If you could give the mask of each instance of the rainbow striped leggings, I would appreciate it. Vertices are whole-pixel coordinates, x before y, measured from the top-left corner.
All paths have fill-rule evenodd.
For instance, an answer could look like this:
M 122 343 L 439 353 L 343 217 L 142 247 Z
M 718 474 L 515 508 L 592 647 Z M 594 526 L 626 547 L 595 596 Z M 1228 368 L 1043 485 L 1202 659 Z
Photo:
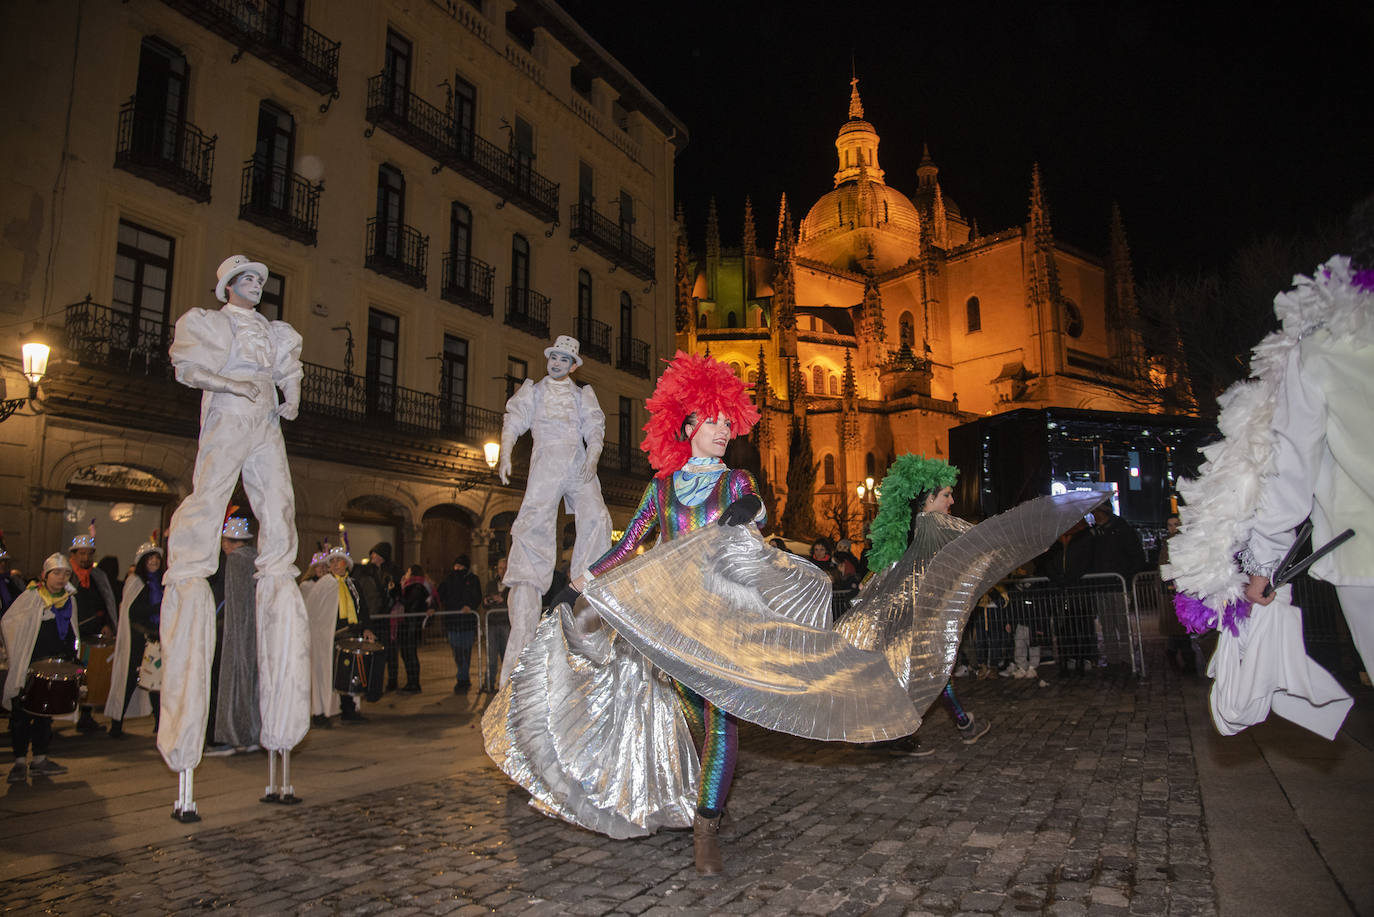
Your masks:
M 699 814 L 708 818 L 715 818 L 723 810 L 732 780 L 738 753 L 738 728 L 736 720 L 682 684 L 674 681 L 681 705 L 694 736 L 702 736 L 700 755 L 701 771 L 697 806 Z

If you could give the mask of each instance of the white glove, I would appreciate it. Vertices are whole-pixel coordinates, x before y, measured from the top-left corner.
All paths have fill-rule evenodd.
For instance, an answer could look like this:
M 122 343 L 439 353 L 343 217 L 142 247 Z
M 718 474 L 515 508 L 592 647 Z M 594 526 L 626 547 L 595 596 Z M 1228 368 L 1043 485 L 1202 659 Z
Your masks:
M 509 484 L 509 476 L 511 472 L 511 461 L 504 449 L 498 467 L 498 475 L 503 485 Z
M 293 420 L 297 418 L 299 406 L 295 403 L 287 401 L 279 404 L 276 408 L 276 413 L 279 418 L 287 420 Z
M 600 450 L 593 451 L 589 450 L 586 455 L 582 472 L 582 481 L 589 482 L 596 476 L 598 469 Z
M 286 380 L 281 386 L 284 399 L 276 408 L 276 413 L 279 418 L 287 420 L 295 420 L 298 414 L 300 397 L 300 378 Z
M 225 388 L 228 392 L 237 396 L 242 397 L 250 401 L 256 401 L 259 391 L 257 384 L 253 382 L 244 380 L 228 380 Z

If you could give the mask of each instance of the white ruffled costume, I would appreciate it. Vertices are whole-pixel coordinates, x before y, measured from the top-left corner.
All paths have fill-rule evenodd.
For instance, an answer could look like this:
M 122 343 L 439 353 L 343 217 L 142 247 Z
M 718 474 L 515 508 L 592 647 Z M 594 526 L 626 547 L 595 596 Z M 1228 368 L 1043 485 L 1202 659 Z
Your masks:
M 576 535 L 568 578 L 575 580 L 586 575 L 588 565 L 610 549 L 611 521 L 596 473 L 587 474 L 588 463 L 594 469 L 604 442 L 605 416 L 591 386 L 578 386 L 571 378 L 555 379 L 547 376 L 536 383 L 527 379 L 507 402 L 502 429 L 502 455 L 509 456 L 518 438 L 528 430 L 532 433 L 533 443 L 525 494 L 511 532 L 511 546 L 503 584 L 511 589 L 507 599 L 511 630 L 500 675 L 504 685 L 540 620 L 542 595 L 549 589 L 558 552 L 557 512 L 560 500 L 575 517 Z
M 278 416 L 295 416 L 302 376 L 300 335 L 285 322 L 269 321 L 254 310 L 229 304 L 217 310 L 192 309 L 179 319 L 170 353 L 178 381 L 203 390 L 200 437 L 191 493 L 177 509 L 170 523 L 168 568 L 161 620 L 164 673 L 158 747 L 169 768 L 183 773 L 199 764 L 205 734 L 215 637 L 215 608 L 207 577 L 216 571 L 224 510 L 240 475 L 260 526 L 256 567 L 257 645 L 260 683 L 261 745 L 270 751 L 288 751 L 303 738 L 309 727 L 308 635 L 305 606 L 295 581 L 297 545 L 293 488 Z M 235 395 L 224 386 L 228 380 L 250 381 L 259 389 L 255 401 Z M 287 397 L 279 409 L 277 386 Z
M 1225 438 L 1203 450 L 1207 460 L 1197 481 L 1180 481 L 1182 529 L 1170 542 L 1171 562 L 1161 573 L 1215 610 L 1242 599 L 1247 577 L 1233 560 L 1240 551 L 1248 572 L 1269 574 L 1293 542 L 1293 529 L 1310 515 L 1315 547 L 1350 527 L 1357 536 L 1314 564 L 1312 574 L 1335 584 L 1356 646 L 1368 666 L 1374 655 L 1374 428 L 1369 400 L 1374 390 L 1374 287 L 1357 283 L 1349 258 L 1337 256 L 1274 300 L 1283 329 L 1267 336 L 1252 352 L 1252 378 L 1236 384 L 1220 398 L 1219 426 Z M 1292 605 L 1291 587 L 1284 586 L 1270 606 L 1254 606 L 1235 636 L 1225 627 L 1207 673 L 1215 679 L 1210 702 L 1217 730 L 1227 735 L 1264 720 L 1271 710 L 1325 737 L 1334 738 L 1353 702 L 1332 676 L 1304 654 L 1300 610 Z

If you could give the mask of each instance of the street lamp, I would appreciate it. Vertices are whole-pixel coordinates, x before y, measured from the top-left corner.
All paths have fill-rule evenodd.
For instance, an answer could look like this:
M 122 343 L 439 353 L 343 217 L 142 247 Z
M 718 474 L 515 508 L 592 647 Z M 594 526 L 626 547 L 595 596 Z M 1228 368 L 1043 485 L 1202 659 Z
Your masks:
M 493 441 L 487 441 L 483 447 L 485 461 L 490 469 L 495 470 L 499 462 L 500 450 L 500 446 L 499 442 Z
M 0 401 L 0 423 L 10 417 L 27 403 L 36 401 L 38 394 L 38 386 L 47 373 L 51 348 L 43 339 L 40 331 L 36 327 L 21 345 L 22 361 L 22 373 L 28 384 L 27 397 Z

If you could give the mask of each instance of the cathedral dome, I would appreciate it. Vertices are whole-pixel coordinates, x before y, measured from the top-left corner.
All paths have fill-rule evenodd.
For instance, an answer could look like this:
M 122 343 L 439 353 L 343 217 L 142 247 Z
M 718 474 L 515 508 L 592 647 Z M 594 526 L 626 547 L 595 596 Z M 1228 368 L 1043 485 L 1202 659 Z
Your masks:
M 914 243 L 919 239 L 920 217 L 916 206 L 901 192 L 883 183 L 865 178 L 845 183 L 822 196 L 806 215 L 800 227 L 800 242 L 815 241 L 826 235 L 864 229 L 876 229 L 905 236 Z

